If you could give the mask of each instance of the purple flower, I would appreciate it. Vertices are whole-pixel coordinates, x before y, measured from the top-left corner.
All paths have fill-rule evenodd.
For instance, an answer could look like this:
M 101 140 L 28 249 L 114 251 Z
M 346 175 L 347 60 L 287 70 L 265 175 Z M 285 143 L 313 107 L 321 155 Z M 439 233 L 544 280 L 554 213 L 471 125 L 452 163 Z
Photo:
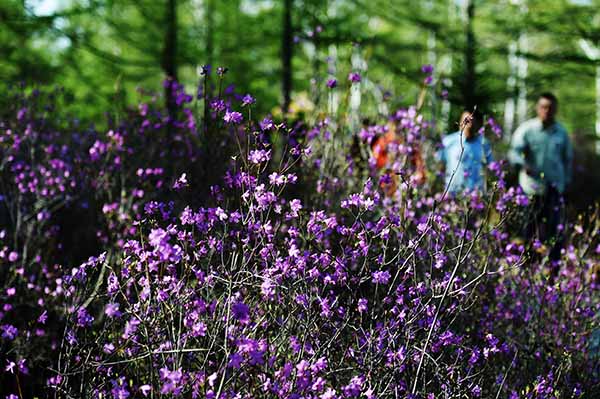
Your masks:
M 16 367 L 16 363 L 12 361 L 8 361 L 7 359 L 7 365 L 5 369 L 5 371 L 10 372 L 12 374 L 14 374 L 14 368 Z
M 108 278 L 107 281 L 107 291 L 109 294 L 113 294 L 118 290 L 119 286 L 119 284 L 117 276 L 113 273 L 111 273 Z
M 272 120 L 269 118 L 265 118 L 260 122 L 259 123 L 260 129 L 263 131 L 267 131 L 272 129 L 274 128 L 274 124 Z
M 214 99 L 210 104 L 210 108 L 217 112 L 221 112 L 225 110 L 227 106 L 226 105 L 224 101 L 220 99 Z
M 18 329 L 12 325 L 8 324 L 7 324 L 0 326 L 0 330 L 2 330 L 2 335 L 1 333 L 2 338 L 5 338 L 10 340 L 14 340 L 16 337 L 18 333 Z
M 127 339 L 131 337 L 136 332 L 140 322 L 138 319 L 134 318 L 130 319 L 126 323 L 123 335 L 123 339 Z
M 472 353 L 468 361 L 469 366 L 473 366 L 479 361 L 480 357 L 481 354 L 479 350 L 475 348 Z
M 127 383 L 125 382 L 125 378 L 121 377 L 116 380 L 111 381 L 113 386 L 111 390 L 111 392 L 113 399 L 127 399 L 130 395 L 130 393 L 127 388 Z
M 66 334 L 66 339 L 69 344 L 70 345 L 72 346 L 77 344 L 78 342 L 77 338 L 73 330 L 68 330 Z
M 110 303 L 106 305 L 105 310 L 105 314 L 109 317 L 111 318 L 118 317 L 122 314 L 119 310 L 119 304 L 115 303 Z
M 298 212 L 302 209 L 302 205 L 300 200 L 298 199 L 294 199 L 290 201 L 290 208 L 292 213 L 297 216 Z
M 24 119 L 25 116 L 27 111 L 27 108 L 23 108 L 19 110 L 17 114 L 17 118 L 19 121 Z
M 175 182 L 173 185 L 173 188 L 177 190 L 178 190 L 189 185 L 189 183 L 187 179 L 186 173 L 183 173 Z
M 527 206 L 529 203 L 529 199 L 526 194 L 522 193 L 520 193 L 515 196 L 515 203 L 520 206 L 523 207 Z
M 113 353 L 113 352 L 115 348 L 114 344 L 110 343 L 105 343 L 103 347 L 103 351 L 105 354 L 109 354 Z
M 377 271 L 372 273 L 372 279 L 373 283 L 378 284 L 384 284 L 384 285 L 388 283 L 391 276 L 389 272 L 387 271 Z
M 47 320 L 48 316 L 47 317 L 47 312 L 45 309 L 42 314 L 38 317 L 37 322 L 43 324 L 45 324 Z
M 243 117 L 241 113 L 234 111 L 226 111 L 224 117 L 223 115 L 223 120 L 228 124 L 239 124 L 243 121 Z
M 242 101 L 242 107 L 246 107 L 245 106 L 254 104 L 256 100 L 249 94 L 247 94 L 243 96 Z
M 359 73 L 355 72 L 351 72 L 348 76 L 348 80 L 353 83 L 357 83 L 361 82 L 361 76 Z
M 337 87 L 337 80 L 332 78 L 333 79 L 328 79 L 326 84 L 328 88 L 332 89 L 336 87 Z M 359 77 L 359 82 L 360 80 L 360 75 Z
M 28 374 L 29 372 L 29 370 L 26 364 L 26 359 L 21 359 L 17 362 L 18 370 L 23 374 Z
M 363 313 L 367 311 L 368 309 L 368 300 L 365 298 L 360 298 L 358 302 L 358 304 L 357 308 L 359 313 Z
M 8 256 L 8 260 L 11 262 L 16 262 L 19 258 L 19 254 L 13 251 L 11 252 L 10 252 Z
M 336 399 L 337 397 L 335 389 L 329 388 L 324 393 L 319 396 L 319 399 Z
M 181 383 L 183 378 L 183 372 L 179 369 L 172 371 L 166 367 L 162 367 L 159 371 L 160 378 L 163 383 L 161 390 L 161 394 L 172 394 L 176 396 L 180 394 L 183 388 Z
M 232 313 L 234 318 L 243 323 L 245 323 L 249 322 L 249 314 L 250 310 L 248 306 L 242 302 L 237 302 L 231 307 Z
M 421 67 L 421 71 L 426 74 L 430 74 L 433 73 L 434 68 L 433 65 L 429 64 L 426 64 Z
M 228 367 L 232 368 L 239 369 L 244 359 L 243 358 L 239 353 L 234 353 L 229 356 L 229 358 Z
M 487 120 L 487 123 L 490 127 L 493 132 L 498 138 L 502 137 L 502 133 L 503 133 L 502 129 L 498 123 L 491 117 L 490 116 Z
M 91 325 L 94 319 L 87 311 L 86 309 L 82 307 L 78 310 L 77 315 L 77 325 L 81 327 L 87 327 Z
M 149 242 L 152 246 L 156 247 L 160 246 L 167 241 L 168 237 L 168 233 L 164 230 L 160 228 L 156 228 L 158 229 L 152 229 L 150 235 L 147 237 L 149 238 Z
M 250 162 L 256 164 L 269 161 L 271 155 L 271 151 L 269 150 L 251 150 L 248 157 Z

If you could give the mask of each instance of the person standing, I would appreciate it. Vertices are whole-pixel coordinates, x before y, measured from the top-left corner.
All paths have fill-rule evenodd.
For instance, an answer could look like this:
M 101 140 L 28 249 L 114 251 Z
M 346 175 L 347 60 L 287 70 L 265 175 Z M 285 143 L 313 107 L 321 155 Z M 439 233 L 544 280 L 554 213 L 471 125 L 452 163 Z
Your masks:
M 435 156 L 443 163 L 446 187 L 449 193 L 457 194 L 466 190 L 478 190 L 483 191 L 485 187 L 484 166 L 492 162 L 493 158 L 490 143 L 479 131 L 483 125 L 483 116 L 477 109 L 472 112 L 465 110 L 461 115 L 459 131 L 446 135 L 442 140 L 442 147 Z
M 518 168 L 519 184 L 523 190 L 530 198 L 530 211 L 525 228 L 525 238 L 529 240 L 536 236 L 544 242 L 553 241 L 550 256 L 550 260 L 559 260 L 562 246 L 562 235 L 558 228 L 564 219 L 564 199 L 563 195 L 572 178 L 573 149 L 566 129 L 555 119 L 558 109 L 558 100 L 552 93 L 545 92 L 539 96 L 536 105 L 536 118 L 526 121 L 516 129 L 512 138 L 509 154 L 509 161 Z

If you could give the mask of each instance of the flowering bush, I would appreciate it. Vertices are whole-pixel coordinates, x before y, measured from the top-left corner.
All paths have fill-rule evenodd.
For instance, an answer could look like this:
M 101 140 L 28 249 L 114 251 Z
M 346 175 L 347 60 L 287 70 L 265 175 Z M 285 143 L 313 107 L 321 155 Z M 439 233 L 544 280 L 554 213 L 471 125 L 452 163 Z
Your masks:
M 3 370 L 1 385 L 6 394 L 23 396 L 44 393 L 58 397 L 367 398 L 509 397 L 514 398 L 576 397 L 597 392 L 598 375 L 593 336 L 599 304 L 597 266 L 600 257 L 596 234 L 600 225 L 598 214 L 567 227 L 572 233 L 554 277 L 544 243 L 522 244 L 512 233 L 528 200 L 519 190 L 505 185 L 503 163 L 489 165 L 489 192 L 451 197 L 438 182 L 431 166 L 426 182 L 415 178 L 415 153 L 423 151 L 428 160 L 433 126 L 413 107 L 395 112 L 386 125 L 365 126 L 356 139 L 346 133 L 343 113 L 320 118 L 311 126 L 251 120 L 252 96 L 230 93 L 206 97 L 208 121 L 196 115 L 196 101 L 179 84 L 167 80 L 180 110 L 174 121 L 151 100 L 103 134 L 76 125 L 66 126 L 42 107 L 53 103 L 41 94 L 18 95 L 0 124 L 3 227 L 0 245 L 3 308 L 0 318 Z M 370 147 L 372 140 L 393 128 L 400 139 L 388 145 L 387 166 L 378 169 Z M 350 74 L 347 86 L 361 82 Z M 344 89 L 328 82 L 330 90 Z

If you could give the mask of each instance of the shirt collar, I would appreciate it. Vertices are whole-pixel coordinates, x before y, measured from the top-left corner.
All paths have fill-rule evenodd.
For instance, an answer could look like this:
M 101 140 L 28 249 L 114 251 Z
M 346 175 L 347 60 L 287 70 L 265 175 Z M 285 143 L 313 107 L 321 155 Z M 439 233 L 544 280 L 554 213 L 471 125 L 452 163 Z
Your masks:
M 546 132 L 553 133 L 556 131 L 557 125 L 557 121 L 555 120 L 551 125 L 546 128 L 544 128 L 542 121 L 538 118 L 536 116 L 535 120 L 536 122 L 536 127 L 540 129 L 539 130 Z

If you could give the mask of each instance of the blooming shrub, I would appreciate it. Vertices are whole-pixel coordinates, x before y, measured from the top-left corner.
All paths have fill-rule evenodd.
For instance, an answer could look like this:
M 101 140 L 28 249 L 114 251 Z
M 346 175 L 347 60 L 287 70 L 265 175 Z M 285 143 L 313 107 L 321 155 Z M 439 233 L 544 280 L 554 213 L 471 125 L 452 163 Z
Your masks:
M 0 258 L 3 309 L 0 315 L 1 359 L 6 365 L 0 382 L 7 395 L 44 393 L 58 397 L 369 398 L 509 397 L 514 398 L 576 397 L 597 392 L 598 372 L 592 337 L 598 310 L 598 214 L 567 227 L 572 233 L 555 277 L 543 243 L 524 244 L 514 238 L 515 225 L 528 201 L 518 189 L 506 187 L 502 163 L 489 165 L 489 192 L 451 197 L 437 181 L 431 167 L 427 183 L 414 179 L 413 153 L 429 150 L 432 125 L 413 107 L 395 112 L 387 125 L 366 126 L 359 134 L 358 146 L 345 132 L 343 114 L 321 117 L 313 126 L 289 125 L 266 118 L 257 123 L 250 118 L 252 96 L 220 95 L 208 99 L 210 124 L 194 113 L 195 100 L 176 83 L 168 81 L 180 110 L 175 121 L 151 101 L 103 134 L 75 126 L 62 126 L 44 113 L 41 93 L 17 98 L 1 124 L 3 224 Z M 393 125 L 401 139 L 389 145 L 388 166 L 378 170 L 369 147 L 373 138 L 386 132 Z M 85 214 L 89 222 L 66 231 L 65 220 Z M 86 252 L 73 249 L 91 236 L 94 240 Z M 348 85 L 361 81 L 351 74 Z M 394 183 L 393 195 L 385 188 Z M 344 89 L 328 83 L 330 90 Z

